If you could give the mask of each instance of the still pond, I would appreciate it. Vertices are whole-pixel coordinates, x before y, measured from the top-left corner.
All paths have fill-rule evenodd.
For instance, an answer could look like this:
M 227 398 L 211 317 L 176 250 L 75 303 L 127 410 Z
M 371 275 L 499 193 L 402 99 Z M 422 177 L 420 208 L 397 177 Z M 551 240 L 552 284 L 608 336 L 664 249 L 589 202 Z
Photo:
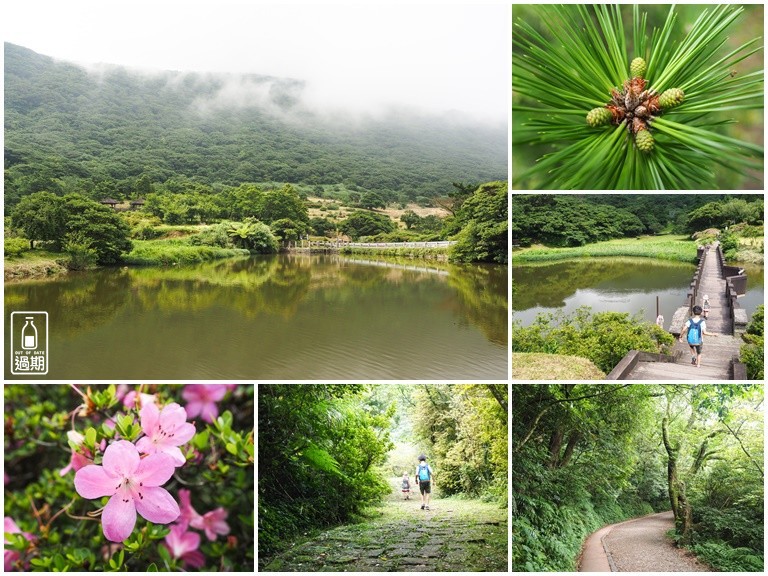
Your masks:
M 543 265 L 513 265 L 512 321 L 520 321 L 523 326 L 531 325 L 539 313 L 553 313 L 556 317 L 570 314 L 582 306 L 590 306 L 593 312 L 613 311 L 634 314 L 641 312 L 647 321 L 656 321 L 656 297 L 659 296 L 660 310 L 665 319 L 665 328 L 668 328 L 673 314 L 683 303 L 695 269 L 695 265 L 647 258 L 592 258 L 566 261 Z M 738 300 L 751 316 L 757 306 L 764 302 L 763 266 L 744 264 L 748 276 L 747 293 Z
M 71 275 L 55 280 L 5 285 L 5 326 L 7 343 L 11 311 L 47 311 L 49 316 L 49 371 L 45 380 L 191 379 L 296 380 L 355 379 L 359 380 L 418 379 L 482 380 L 507 378 L 507 306 L 508 268 L 504 266 L 463 266 L 357 260 L 335 255 L 298 255 L 294 254 L 223 261 L 192 267 L 109 269 Z M 11 377 L 9 355 L 6 349 L 5 376 Z

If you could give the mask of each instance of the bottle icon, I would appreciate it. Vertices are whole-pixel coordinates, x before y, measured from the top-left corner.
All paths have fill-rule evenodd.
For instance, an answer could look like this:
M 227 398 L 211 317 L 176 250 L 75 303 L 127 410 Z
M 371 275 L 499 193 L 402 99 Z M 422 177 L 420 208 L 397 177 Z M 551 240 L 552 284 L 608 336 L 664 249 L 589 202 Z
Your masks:
M 38 342 L 38 334 L 36 326 L 34 324 L 34 317 L 25 317 L 26 322 L 21 332 L 22 342 L 22 349 L 29 350 L 33 350 L 37 348 Z

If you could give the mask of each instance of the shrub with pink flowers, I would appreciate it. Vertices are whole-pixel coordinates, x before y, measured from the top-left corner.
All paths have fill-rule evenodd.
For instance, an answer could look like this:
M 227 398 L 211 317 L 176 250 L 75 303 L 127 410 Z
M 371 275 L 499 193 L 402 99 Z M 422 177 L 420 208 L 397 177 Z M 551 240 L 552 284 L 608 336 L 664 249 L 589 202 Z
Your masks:
M 5 429 L 4 460 L 5 482 L 5 532 L 4 571 L 254 571 L 254 391 L 252 385 L 196 384 L 192 385 L 4 385 Z

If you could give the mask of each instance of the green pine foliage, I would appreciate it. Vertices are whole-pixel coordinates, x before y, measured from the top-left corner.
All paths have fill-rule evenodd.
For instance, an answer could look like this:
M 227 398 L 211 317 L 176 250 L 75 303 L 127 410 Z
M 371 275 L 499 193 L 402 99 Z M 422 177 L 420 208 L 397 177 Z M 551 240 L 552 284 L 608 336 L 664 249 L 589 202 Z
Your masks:
M 729 35 L 743 36 L 738 28 L 745 22 L 744 7 L 729 5 L 706 7 L 686 21 L 673 5 L 659 24 L 654 24 L 655 9 L 640 10 L 640 6 L 598 5 L 539 5 L 515 7 L 512 38 L 513 146 L 525 159 L 525 150 L 532 147 L 539 156 L 537 162 L 520 163 L 514 174 L 513 184 L 520 189 L 713 189 L 724 180 L 732 190 L 734 178 L 754 175 L 759 189 L 763 150 L 760 140 L 745 133 L 749 140 L 736 138 L 728 127 L 738 117 L 762 123 L 762 115 L 740 116 L 742 112 L 763 109 L 763 73 L 746 59 L 761 52 L 760 38 L 750 39 L 733 47 L 725 46 Z M 630 58 L 642 57 L 648 64 L 644 75 L 648 88 L 660 94 L 671 88 L 665 103 L 676 107 L 663 111 L 649 122 L 654 144 L 652 151 L 646 142 L 643 151 L 632 145 L 633 135 L 624 123 L 594 128 L 583 121 L 587 112 L 610 102 L 612 89 L 620 89 L 630 77 Z

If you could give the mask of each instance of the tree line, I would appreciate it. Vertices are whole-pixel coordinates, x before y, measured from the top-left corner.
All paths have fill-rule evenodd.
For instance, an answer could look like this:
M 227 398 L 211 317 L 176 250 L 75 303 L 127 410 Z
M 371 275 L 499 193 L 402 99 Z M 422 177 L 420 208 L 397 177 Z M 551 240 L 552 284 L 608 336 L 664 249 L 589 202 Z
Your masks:
M 523 247 L 538 243 L 557 247 L 582 245 L 605 240 L 666 232 L 688 234 L 711 228 L 723 229 L 741 223 L 753 226 L 763 225 L 763 204 L 762 196 L 748 195 L 731 196 L 719 195 L 514 195 L 513 200 L 513 241 Z

